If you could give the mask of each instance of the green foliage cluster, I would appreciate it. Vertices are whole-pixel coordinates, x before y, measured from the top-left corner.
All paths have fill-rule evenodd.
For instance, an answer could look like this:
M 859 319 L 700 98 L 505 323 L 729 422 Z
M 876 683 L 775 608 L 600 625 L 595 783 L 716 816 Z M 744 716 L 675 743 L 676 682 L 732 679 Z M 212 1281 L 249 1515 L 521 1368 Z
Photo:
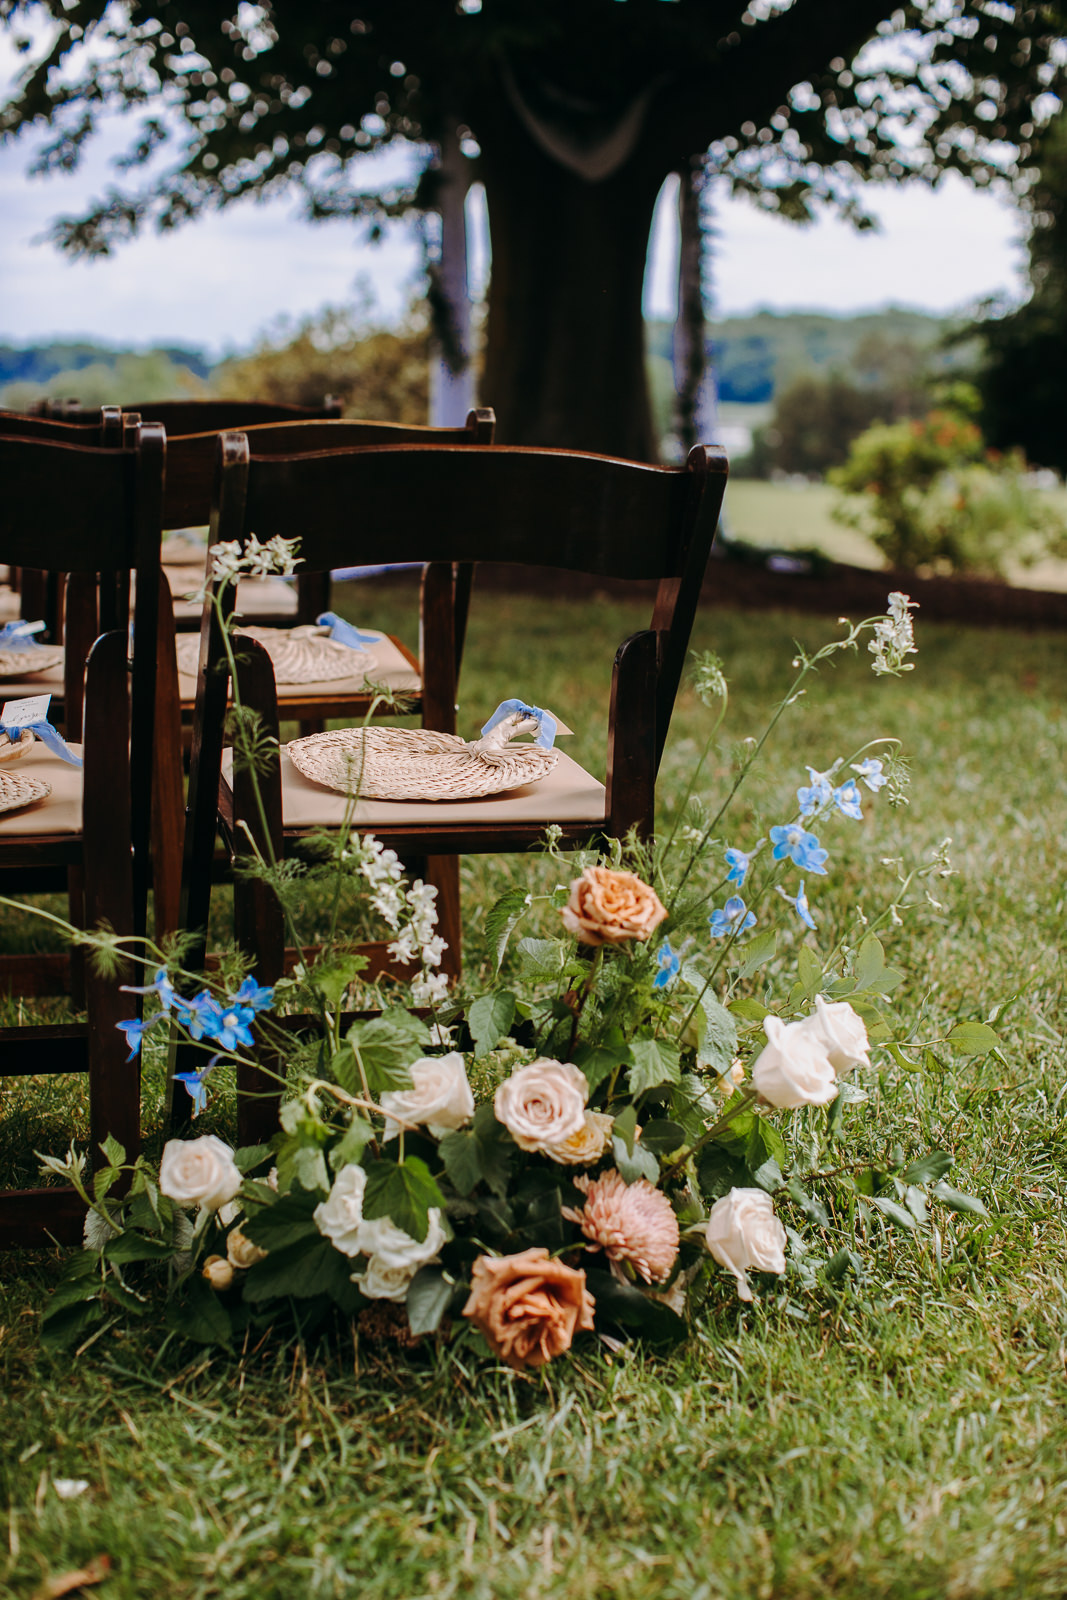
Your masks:
M 209 391 L 201 376 L 182 360 L 163 349 L 145 351 L 101 351 L 96 359 L 52 371 L 45 377 L 15 379 L 0 391 L 0 405 L 11 410 L 24 410 L 33 402 L 43 398 L 58 399 L 74 398 L 89 406 L 157 401 L 178 398 L 203 398 Z
M 848 496 L 833 512 L 837 519 L 869 536 L 895 568 L 1003 574 L 1007 561 L 1030 562 L 1063 549 L 1067 531 L 1051 505 L 1026 481 L 1025 462 L 1017 452 L 1002 456 L 985 448 L 979 426 L 957 411 L 942 409 L 929 412 L 924 418 L 871 427 L 854 441 L 847 463 L 830 471 L 829 482 Z
M 252 350 L 224 361 L 212 371 L 212 392 L 223 398 L 249 398 L 310 406 L 320 405 L 326 393 L 340 398 L 346 415 L 417 424 L 428 420 L 429 333 L 423 318 L 413 309 L 398 328 L 375 325 L 360 307 L 327 307 L 295 325 L 283 318 L 260 339 Z

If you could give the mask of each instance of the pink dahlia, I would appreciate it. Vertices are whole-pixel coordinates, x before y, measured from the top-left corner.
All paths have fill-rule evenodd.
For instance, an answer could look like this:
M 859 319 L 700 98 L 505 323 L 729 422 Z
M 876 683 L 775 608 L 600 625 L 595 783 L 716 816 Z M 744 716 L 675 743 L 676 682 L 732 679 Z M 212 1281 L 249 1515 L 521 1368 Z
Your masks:
M 669 1275 L 679 1250 L 679 1225 L 668 1198 L 645 1179 L 627 1185 L 618 1171 L 613 1169 L 594 1179 L 581 1175 L 572 1181 L 586 1196 L 583 1208 L 564 1208 L 563 1214 L 578 1225 L 587 1238 L 602 1248 L 612 1260 L 629 1262 L 644 1282 L 663 1282 Z

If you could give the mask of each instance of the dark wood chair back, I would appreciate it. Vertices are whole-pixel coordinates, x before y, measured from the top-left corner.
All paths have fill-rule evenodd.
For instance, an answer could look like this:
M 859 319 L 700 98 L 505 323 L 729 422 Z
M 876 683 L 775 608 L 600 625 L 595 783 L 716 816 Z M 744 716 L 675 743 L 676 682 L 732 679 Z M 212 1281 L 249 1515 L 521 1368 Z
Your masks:
M 125 404 L 121 410 L 138 413 L 144 421 L 157 421 L 163 424 L 169 439 L 182 434 L 214 431 L 263 423 L 276 423 L 341 417 L 341 401 L 327 395 L 321 406 L 311 407 L 271 402 L 213 399 L 157 401 Z M 94 408 L 84 406 L 76 399 L 45 401 L 43 416 L 78 426 L 93 423 Z
M 67 639 L 65 694 L 69 733 L 73 708 L 82 706 L 84 664 L 94 636 L 117 630 L 126 633 L 130 623 L 129 573 L 137 574 L 132 646 L 130 790 L 138 932 L 143 931 L 147 889 L 152 750 L 166 441 L 160 424 L 145 424 L 133 432 L 131 447 L 113 451 L 35 437 L 0 437 L 0 562 L 67 574 L 69 586 L 79 594 L 78 615 L 95 612 L 95 633 L 87 639 Z

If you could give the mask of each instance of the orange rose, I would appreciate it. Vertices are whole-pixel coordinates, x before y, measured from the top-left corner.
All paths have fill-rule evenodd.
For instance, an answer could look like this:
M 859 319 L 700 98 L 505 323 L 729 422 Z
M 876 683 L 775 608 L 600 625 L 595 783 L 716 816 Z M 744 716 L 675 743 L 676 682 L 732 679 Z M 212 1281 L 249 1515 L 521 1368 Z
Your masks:
M 594 866 L 586 869 L 581 878 L 572 884 L 569 901 L 560 914 L 569 933 L 588 945 L 597 945 L 648 939 L 667 914 L 655 891 L 630 872 Z
M 472 1269 L 472 1291 L 462 1313 L 481 1329 L 494 1353 L 516 1370 L 543 1365 L 569 1348 L 576 1331 L 592 1331 L 595 1302 L 586 1288 L 586 1274 L 550 1257 L 548 1251 L 540 1246 L 509 1257 L 479 1257 Z

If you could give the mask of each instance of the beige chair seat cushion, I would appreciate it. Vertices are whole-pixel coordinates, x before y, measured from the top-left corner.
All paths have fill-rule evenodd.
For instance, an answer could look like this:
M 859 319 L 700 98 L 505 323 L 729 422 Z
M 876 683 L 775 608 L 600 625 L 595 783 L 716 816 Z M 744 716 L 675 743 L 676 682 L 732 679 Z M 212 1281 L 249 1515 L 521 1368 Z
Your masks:
M 53 754 L 38 740 L 28 752 L 14 761 L 0 765 L 0 771 L 18 772 L 44 780 L 52 786 L 51 794 L 21 809 L 0 814 L 0 837 L 8 838 L 47 835 L 76 835 L 82 832 L 82 769 L 74 767 Z M 81 756 L 82 746 L 72 743 L 69 749 Z
M 60 698 L 64 692 L 64 665 L 60 663 L 45 670 L 22 679 L 0 678 L 0 706 L 4 702 L 49 693 Z
M 8 585 L 4 584 L 0 586 L 0 624 L 18 619 L 20 615 L 20 595 Z
M 605 787 L 562 751 L 556 766 L 546 778 L 501 795 L 461 801 L 404 801 L 358 800 L 352 819 L 358 827 L 372 829 L 392 826 L 437 824 L 447 826 L 568 823 L 602 823 L 606 813 Z M 283 746 L 281 761 L 283 825 L 288 829 L 341 826 L 349 803 L 344 795 L 314 783 L 295 770 Z M 224 752 L 223 775 L 227 784 L 232 784 L 232 750 Z
M 240 619 L 255 621 L 257 616 L 292 616 L 295 621 L 299 599 L 295 586 L 277 578 L 243 580 L 238 583 L 236 613 Z M 188 566 L 163 568 L 174 599 L 174 615 L 177 622 L 199 621 L 203 608 L 202 600 L 190 601 L 182 597 L 196 590 L 203 580 L 203 574 Z
M 421 679 L 410 663 L 389 637 L 372 630 L 363 630 L 375 634 L 374 654 L 375 664 L 373 679 L 400 693 L 417 694 L 421 692 Z M 294 698 L 302 700 L 317 696 L 324 696 L 334 699 L 363 693 L 367 684 L 364 673 L 358 666 L 348 678 L 302 683 L 280 683 L 276 685 L 279 702 Z M 196 681 L 194 676 L 179 672 L 179 692 L 183 703 L 195 699 Z M 352 651 L 354 662 L 359 663 L 360 652 Z

